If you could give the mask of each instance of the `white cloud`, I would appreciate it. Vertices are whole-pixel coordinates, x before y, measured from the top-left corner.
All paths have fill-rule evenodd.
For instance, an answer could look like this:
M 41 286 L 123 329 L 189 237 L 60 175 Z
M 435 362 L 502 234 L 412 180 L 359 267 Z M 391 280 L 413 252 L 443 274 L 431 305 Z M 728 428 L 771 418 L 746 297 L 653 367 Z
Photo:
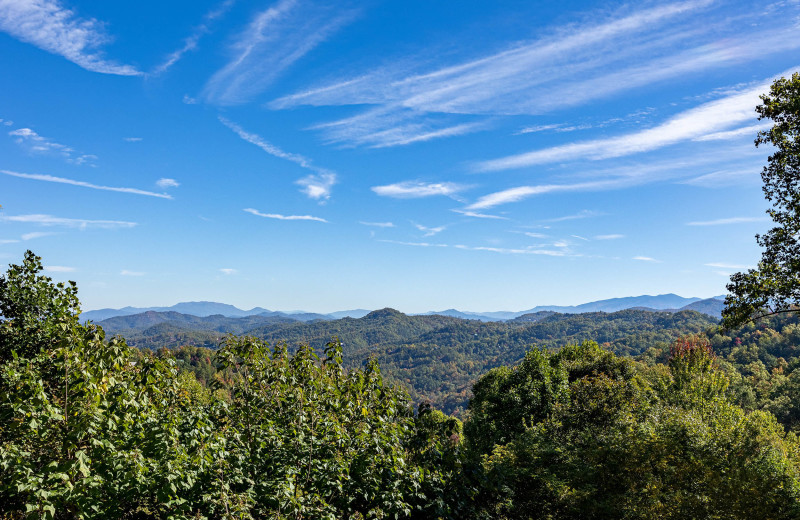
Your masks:
M 552 103 L 554 84 L 574 80 L 577 71 L 602 77 L 607 73 L 609 63 L 616 63 L 632 55 L 637 58 L 652 58 L 653 48 L 673 36 L 669 33 L 653 41 L 653 29 L 658 24 L 692 12 L 709 4 L 710 0 L 700 0 L 650 8 L 612 19 L 598 13 L 593 19 L 606 18 L 599 23 L 575 24 L 555 29 L 553 36 L 546 36 L 538 40 L 513 42 L 505 50 L 453 65 L 441 67 L 422 74 L 406 73 L 418 67 L 402 61 L 396 65 L 284 97 L 274 102 L 275 106 L 358 104 L 365 103 L 388 106 L 402 106 L 420 111 L 480 114 L 509 114 L 536 113 Z M 631 38 L 638 35 L 643 45 L 635 45 Z M 560 105 L 570 97 L 558 95 Z M 629 88 L 623 83 L 616 86 L 617 90 Z
M 144 272 L 132 271 L 123 269 L 120 273 L 121 276 L 127 276 L 140 277 L 145 275 L 145 273 Z
M 21 235 L 21 240 L 26 241 L 30 240 L 54 235 L 56 233 L 46 232 L 30 232 L 32 233 L 28 233 Z
M 230 105 L 247 102 L 268 88 L 282 72 L 327 39 L 356 16 L 356 10 L 343 8 L 342 3 L 322 4 L 304 0 L 279 0 L 269 8 L 258 13 L 236 40 L 231 49 L 232 58 L 227 65 L 215 73 L 207 83 L 203 91 L 203 97 L 209 102 L 221 105 Z
M 179 187 L 181 185 L 176 180 L 169 178 L 162 178 L 156 181 L 156 185 L 161 188 L 164 189 Z
M 395 244 L 416 247 L 434 247 L 445 248 L 450 246 L 444 244 L 438 244 L 423 242 L 408 242 L 392 240 L 378 240 L 381 242 Z
M 218 118 L 222 123 L 234 132 L 242 139 L 260 148 L 267 153 L 274 156 L 294 163 L 301 167 L 315 172 L 321 176 L 331 176 L 335 182 L 336 175 L 333 171 L 323 168 L 315 166 L 310 159 L 298 154 L 287 152 L 261 138 L 259 135 L 247 132 L 241 127 L 235 123 L 221 116 Z
M 115 229 L 122 228 L 130 228 L 134 227 L 138 224 L 134 222 L 107 220 L 99 220 L 77 219 L 57 217 L 44 214 L 31 214 L 27 215 L 20 215 L 10 216 L 0 215 L 0 222 L 13 222 L 30 223 L 45 226 L 60 226 L 83 229 L 90 228 Z
M 644 256 L 636 256 L 632 258 L 633 260 L 649 262 L 657 263 L 661 263 L 661 261 L 650 257 Z
M 737 264 L 721 263 L 715 262 L 713 263 L 708 263 L 704 264 L 705 266 L 723 269 L 741 270 L 750 268 L 751 266 L 741 265 Z
M 541 164 L 582 159 L 598 160 L 625 156 L 654 150 L 688 140 L 694 139 L 718 132 L 736 124 L 756 120 L 754 107 L 760 103 L 759 95 L 767 91 L 772 83 L 779 75 L 748 89 L 736 92 L 725 97 L 679 113 L 656 127 L 616 137 L 577 142 L 481 162 L 474 165 L 477 171 L 497 171 L 520 168 Z M 781 74 L 785 76 L 791 74 L 791 70 Z
M 758 222 L 765 222 L 771 220 L 767 217 L 733 217 L 731 218 L 725 218 L 707 221 L 699 221 L 689 222 L 685 225 L 692 226 L 708 226 L 723 225 Z
M 91 18 L 87 19 L 78 17 L 72 10 L 65 8 L 58 0 L 0 0 L 0 29 L 21 41 L 32 44 L 48 52 L 59 55 L 87 70 L 95 72 L 128 76 L 142 75 L 136 68 L 106 60 L 98 49 L 111 39 L 104 31 L 103 23 Z
M 139 142 L 143 140 L 143 138 L 139 137 L 126 137 L 122 139 L 127 142 Z
M 20 241 L 16 239 L 2 239 L 1 241 L 0 239 L 0 244 L 6 244 L 19 243 Z
M 84 154 L 72 159 L 68 159 L 68 162 L 78 165 L 88 164 L 94 166 L 93 162 L 97 160 L 98 156 L 91 154 Z
M 21 128 L 8 132 L 8 135 L 13 137 L 15 142 L 29 152 L 35 154 L 53 154 L 64 158 L 67 162 L 78 165 L 87 164 L 94 166 L 93 162 L 99 158 L 95 155 L 91 154 L 81 154 L 72 148 L 40 135 L 35 131 L 29 128 Z
M 404 182 L 381 186 L 371 187 L 372 191 L 381 196 L 397 198 L 418 198 L 442 195 L 447 196 L 451 196 L 469 187 L 451 182 L 433 183 L 425 183 L 418 181 L 407 181 Z
M 468 217 L 477 218 L 487 219 L 502 220 L 510 220 L 506 217 L 467 210 L 457 209 L 452 209 L 451 211 L 455 212 Z
M 433 236 L 445 230 L 447 226 L 432 227 L 428 227 L 412 222 L 412 225 L 418 230 L 423 232 L 425 237 Z
M 531 133 L 536 133 L 545 131 L 559 129 L 562 125 L 560 124 L 549 124 L 545 125 L 538 125 L 526 127 L 523 128 L 516 133 L 516 135 Z
M 228 268 L 222 268 L 218 270 L 225 275 L 232 275 L 237 273 L 237 271 L 236 269 Z
M 384 228 L 393 228 L 396 226 L 391 222 L 368 222 L 360 221 L 359 223 L 363 225 Z
M 73 272 L 76 270 L 74 267 L 60 266 L 55 265 L 51 266 L 44 266 L 44 271 L 49 272 L 59 272 L 57 273 Z
M 682 181 L 683 184 L 712 188 L 727 185 L 762 181 L 759 174 L 761 168 L 755 165 L 751 168 L 737 169 L 727 169 L 714 172 L 690 179 Z
M 323 83 L 275 100 L 270 106 L 280 109 L 303 105 L 320 106 L 371 106 L 354 118 L 339 121 L 340 128 L 319 125 L 329 140 L 369 146 L 381 145 L 383 133 L 437 137 L 436 132 L 443 131 L 442 136 L 451 135 L 446 129 L 455 128 L 453 118 L 441 118 L 442 114 L 489 116 L 506 115 L 537 115 L 605 98 L 651 84 L 762 58 L 771 54 L 800 48 L 791 6 L 782 6 L 786 16 L 755 10 L 734 18 L 722 4 L 708 0 L 647 4 L 641 9 L 630 3 L 609 16 L 609 10 L 598 10 L 585 17 L 589 22 L 573 23 L 539 32 L 542 36 L 532 40 L 511 42 L 501 51 L 448 64 L 436 61 L 437 52 L 427 41 L 419 59 L 390 58 L 388 65 Z M 550 130 L 569 131 L 583 129 L 586 125 L 540 125 L 524 128 L 522 133 Z M 463 133 L 476 130 L 468 127 L 457 129 Z M 385 146 L 396 144 L 389 138 Z
M 250 213 L 257 216 L 267 218 L 281 220 L 296 220 L 315 221 L 327 223 L 328 221 L 322 218 L 306 215 L 292 215 L 270 214 L 263 213 L 251 208 L 247 208 L 242 211 Z
M 594 237 L 593 236 L 594 240 L 612 240 L 621 239 L 625 237 L 625 235 L 619 234 L 608 234 L 606 235 L 598 235 Z
M 523 232 L 522 234 L 531 238 L 535 238 L 540 239 L 548 238 L 548 235 L 540 233 L 532 232 Z
M 317 200 L 323 199 L 326 200 L 330 198 L 332 186 L 336 183 L 337 177 L 334 173 L 325 173 L 318 175 L 310 175 L 300 179 L 295 183 L 303 187 L 302 191 L 310 198 Z
M 235 0 L 226 0 L 217 7 L 207 13 L 203 18 L 203 22 L 194 29 L 191 35 L 184 39 L 183 46 L 169 54 L 162 63 L 155 67 L 152 74 L 157 75 L 164 73 L 182 58 L 184 54 L 196 49 L 201 38 L 205 35 L 211 32 L 211 23 L 225 14 L 235 2 Z
M 487 127 L 486 123 L 476 122 L 451 124 L 450 118 L 427 118 L 423 122 L 418 121 L 419 113 L 410 109 L 397 108 L 392 110 L 377 108 L 355 116 L 312 126 L 311 129 L 322 130 L 327 144 L 342 143 L 346 146 L 365 146 L 371 148 L 382 148 L 407 145 L 445 137 L 451 137 L 474 132 Z
M 134 194 L 169 199 L 173 197 L 164 193 L 156 193 L 135 188 L 117 187 L 112 187 L 97 185 L 91 183 L 53 176 L 45 174 L 30 174 L 15 172 L 7 170 L 0 170 L 0 173 L 7 175 L 26 179 L 65 184 L 99 190 Z
M 551 218 L 544 221 L 549 222 L 559 222 L 589 218 L 591 218 L 604 215 L 604 213 L 590 210 L 582 210 L 577 213 L 553 218 Z
M 482 196 L 475 202 L 467 206 L 467 210 L 485 209 L 500 205 L 519 201 L 532 196 L 555 192 L 574 191 L 582 191 L 617 187 L 624 183 L 628 183 L 632 182 L 631 180 L 615 179 L 616 180 L 595 181 L 570 184 L 558 184 L 527 186 L 522 186 L 508 189 Z
M 715 132 L 697 137 L 693 140 L 701 142 L 705 141 L 726 140 L 733 139 L 744 136 L 754 139 L 758 132 L 769 128 L 773 125 L 769 123 L 761 123 L 759 124 L 746 126 L 727 131 Z
M 552 256 L 556 257 L 567 256 L 567 253 L 562 250 L 552 250 L 532 248 L 503 248 L 479 246 L 474 247 L 462 245 L 455 245 L 454 248 L 465 250 L 493 252 L 495 253 L 506 254 L 537 255 Z

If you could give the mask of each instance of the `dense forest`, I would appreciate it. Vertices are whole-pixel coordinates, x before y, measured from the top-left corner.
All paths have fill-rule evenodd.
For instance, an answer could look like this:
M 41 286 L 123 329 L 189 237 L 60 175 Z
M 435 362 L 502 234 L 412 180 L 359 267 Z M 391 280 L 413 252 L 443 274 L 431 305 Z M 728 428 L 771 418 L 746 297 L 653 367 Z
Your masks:
M 615 313 L 599 326 L 595 316 L 574 316 L 565 322 L 552 315 L 507 329 L 507 344 L 496 340 L 490 324 L 475 323 L 465 332 L 443 317 L 443 326 L 425 332 L 412 318 L 387 309 L 366 318 L 383 322 L 394 340 L 411 333 L 427 353 L 438 343 L 463 356 L 486 349 L 492 359 L 468 374 L 478 375 L 462 420 L 411 399 L 404 389 L 386 381 L 380 359 L 394 360 L 395 379 L 406 361 L 412 373 L 415 343 L 388 350 L 354 368 L 339 340 L 331 340 L 319 351 L 305 344 L 295 348 L 250 336 L 228 336 L 217 351 L 200 347 L 137 349 L 118 337 L 108 339 L 100 326 L 81 322 L 75 284 L 55 284 L 41 273 L 41 260 L 29 252 L 21 265 L 12 265 L 0 282 L 0 504 L 5 518 L 429 518 L 433 519 L 622 518 L 800 518 L 800 394 L 799 322 L 795 315 L 776 316 L 729 333 L 716 328 L 671 339 L 658 327 L 707 326 L 699 313 Z M 635 320 L 645 320 L 654 339 L 645 351 L 631 338 L 617 345 L 575 340 L 586 331 L 626 337 Z M 526 350 L 521 347 L 534 325 L 562 341 Z M 501 357 L 519 348 L 522 358 Z
M 484 322 L 436 315 L 424 316 L 408 316 L 392 309 L 382 309 L 359 319 L 347 318 L 306 323 L 284 318 L 254 316 L 243 318 L 216 316 L 201 318 L 184 314 L 151 312 L 108 319 L 100 323 L 108 334 L 121 334 L 129 345 L 152 349 L 193 346 L 213 350 L 226 339 L 227 333 L 257 337 L 273 345 L 285 342 L 291 352 L 306 344 L 320 351 L 334 337 L 341 341 L 346 367 L 351 368 L 361 367 L 368 359 L 378 360 L 388 381 L 403 386 L 415 402 L 429 401 L 437 408 L 449 414 L 461 415 L 466 408 L 471 386 L 479 376 L 494 367 L 519 363 L 531 345 L 552 349 L 593 339 L 617 354 L 637 355 L 652 347 L 664 348 L 680 336 L 702 332 L 716 326 L 717 320 L 694 311 L 660 312 L 629 310 L 607 313 L 562 314 L 544 311 L 503 322 Z M 201 350 L 194 358 L 210 359 L 214 353 Z

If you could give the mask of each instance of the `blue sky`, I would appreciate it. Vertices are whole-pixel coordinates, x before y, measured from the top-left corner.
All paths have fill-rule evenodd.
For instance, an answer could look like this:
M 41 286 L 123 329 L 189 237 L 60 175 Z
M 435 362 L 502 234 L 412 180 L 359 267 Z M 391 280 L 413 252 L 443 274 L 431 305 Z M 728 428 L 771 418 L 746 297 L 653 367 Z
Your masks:
M 753 109 L 773 79 L 800 69 L 800 3 L 693 0 L 679 2 L 381 1 L 351 2 L 279 1 L 107 2 L 0 0 L 0 262 L 17 264 L 27 248 L 42 256 L 51 277 L 78 281 L 83 308 L 164 305 L 190 300 L 217 300 L 243 307 L 319 311 L 391 306 L 407 312 L 435 310 L 521 310 L 541 304 L 574 304 L 611 297 L 672 292 L 704 298 L 723 293 L 729 274 L 755 264 L 761 255 L 753 236 L 768 229 L 759 173 L 770 151 L 752 146 L 760 123 Z

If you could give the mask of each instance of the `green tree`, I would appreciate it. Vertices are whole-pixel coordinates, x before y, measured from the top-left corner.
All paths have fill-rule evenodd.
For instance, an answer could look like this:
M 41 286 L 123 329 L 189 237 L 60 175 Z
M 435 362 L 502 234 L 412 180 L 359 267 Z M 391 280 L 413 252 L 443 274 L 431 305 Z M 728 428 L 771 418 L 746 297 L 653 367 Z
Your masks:
M 53 284 L 50 278 L 40 275 L 41 259 L 28 252 L 22 265 L 12 265 L 5 276 L 0 277 L 0 307 L 4 313 L 0 322 L 0 449 L 0 502 L 4 513 L 15 519 L 26 515 L 35 518 L 143 518 L 192 516 L 194 504 L 188 500 L 203 480 L 197 476 L 206 472 L 206 448 L 213 445 L 213 429 L 197 427 L 209 422 L 190 382 L 179 378 L 172 360 L 139 354 L 117 338 L 107 341 L 101 327 L 80 324 L 76 285 Z
M 768 213 L 776 225 L 765 234 L 756 236 L 757 243 L 764 248 L 761 260 L 756 268 L 733 274 L 727 288 L 730 294 L 726 298 L 723 314 L 724 326 L 734 327 L 754 318 L 780 313 L 796 311 L 800 300 L 800 73 L 794 73 L 790 79 L 782 78 L 775 81 L 767 94 L 761 96 L 763 103 L 756 107 L 760 119 L 769 119 L 773 121 L 772 129 L 759 132 L 755 145 L 772 144 L 774 150 L 762 172 L 763 189 L 766 199 L 773 205 Z
M 476 445 L 469 435 L 481 435 L 481 423 L 500 423 L 512 417 L 506 429 L 514 426 L 521 415 L 523 424 L 480 455 L 479 466 L 481 488 L 475 500 L 475 517 L 490 519 L 662 519 L 708 518 L 721 519 L 758 518 L 787 519 L 799 517 L 798 440 L 792 433 L 787 435 L 771 414 L 760 411 L 748 413 L 726 399 L 726 376 L 720 374 L 708 343 L 698 338 L 686 338 L 674 344 L 669 366 L 646 367 L 603 350 L 593 343 L 567 347 L 556 353 L 540 352 L 540 361 L 528 364 L 539 368 L 512 383 L 476 385 L 482 402 L 503 402 L 518 411 L 496 406 L 487 414 L 469 415 L 465 424 L 468 445 Z M 537 388 L 547 365 L 566 375 L 566 387 L 543 408 Z M 518 395 L 516 405 L 500 396 L 485 395 L 499 392 Z M 534 391 L 530 403 L 523 397 L 528 390 Z M 522 365 L 508 371 L 523 374 Z

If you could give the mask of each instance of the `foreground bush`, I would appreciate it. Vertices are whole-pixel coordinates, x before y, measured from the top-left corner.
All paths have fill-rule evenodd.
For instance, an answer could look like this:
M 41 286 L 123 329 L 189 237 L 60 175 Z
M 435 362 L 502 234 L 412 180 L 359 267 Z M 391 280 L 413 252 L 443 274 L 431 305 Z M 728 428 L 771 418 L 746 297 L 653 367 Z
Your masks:
M 271 348 L 252 338 L 230 338 L 217 355 L 218 371 L 212 388 L 203 388 L 191 373 L 179 373 L 168 352 L 160 356 L 136 351 L 117 338 L 107 341 L 101 328 L 80 323 L 75 285 L 55 284 L 40 274 L 41 260 L 28 252 L 22 266 L 12 266 L 0 283 L 0 509 L 5 517 L 78 518 L 391 518 L 447 514 L 448 506 L 422 494 L 442 491 L 459 442 L 450 438 L 458 426 L 427 411 L 415 417 L 404 393 L 384 384 L 377 365 L 371 362 L 362 370 L 344 371 L 339 343 L 330 343 L 322 361 L 307 347 L 291 355 L 284 347 Z
M 485 518 L 529 519 L 651 518 L 784 519 L 800 518 L 800 447 L 794 434 L 787 435 L 771 414 L 760 412 L 746 413 L 726 398 L 726 378 L 714 365 L 714 358 L 706 342 L 691 338 L 676 343 L 668 368 L 662 365 L 649 372 L 639 365 L 604 351 L 592 342 L 564 348 L 556 354 L 533 350 L 517 368 L 492 370 L 475 385 L 470 417 L 465 425 L 472 457 L 481 467 L 485 487 L 476 505 L 476 514 Z M 481 431 L 494 433 L 489 439 L 480 436 Z

